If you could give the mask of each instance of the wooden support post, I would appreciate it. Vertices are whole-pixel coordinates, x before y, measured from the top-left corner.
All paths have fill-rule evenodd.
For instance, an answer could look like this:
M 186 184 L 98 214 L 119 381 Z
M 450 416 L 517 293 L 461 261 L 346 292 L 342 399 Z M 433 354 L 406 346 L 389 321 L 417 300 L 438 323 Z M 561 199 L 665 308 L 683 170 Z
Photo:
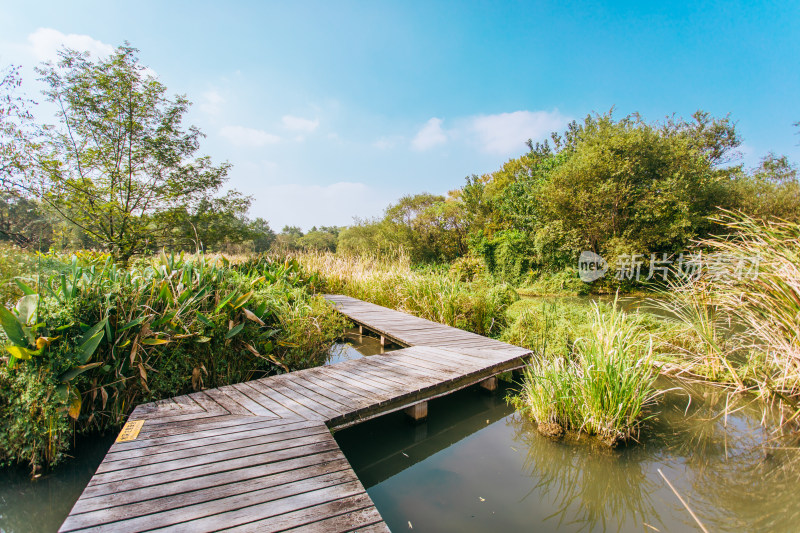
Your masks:
M 380 344 L 381 346 L 385 346 L 386 344 L 386 339 L 384 335 L 381 335 L 380 338 Z
M 359 335 L 363 335 L 363 327 L 360 323 L 358 326 L 358 331 Z
M 421 402 L 405 409 L 405 413 L 415 421 L 421 421 L 427 418 L 428 410 L 428 402 Z
M 480 386 L 485 389 L 489 391 L 495 391 L 497 388 L 497 376 L 492 377 L 487 379 L 481 382 L 480 381 Z

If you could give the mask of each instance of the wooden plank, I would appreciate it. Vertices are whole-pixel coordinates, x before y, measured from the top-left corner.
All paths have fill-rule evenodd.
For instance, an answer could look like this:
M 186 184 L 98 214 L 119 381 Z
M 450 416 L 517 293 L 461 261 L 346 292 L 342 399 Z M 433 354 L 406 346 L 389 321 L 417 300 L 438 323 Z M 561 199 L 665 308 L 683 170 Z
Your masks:
M 301 417 L 310 420 L 325 420 L 325 417 L 310 409 L 305 405 L 296 399 L 284 395 L 267 385 L 267 380 L 247 382 L 248 386 L 257 392 L 259 401 L 271 401 L 278 405 L 293 413 L 293 417 Z
M 383 528 L 376 531 L 389 531 L 382 521 L 375 524 L 369 524 L 375 519 L 371 518 L 377 513 L 368 495 L 364 493 L 306 508 L 272 518 L 251 522 L 238 527 L 222 530 L 228 532 L 234 532 L 238 533 L 256 531 L 308 531 L 312 532 L 365 531 L 366 528 L 383 524 Z M 331 517 L 328 522 L 319 519 L 325 517 Z
M 351 470 L 346 469 L 305 479 L 298 479 L 272 487 L 260 488 L 252 483 L 233 487 L 233 494 L 213 499 L 206 499 L 196 503 L 188 503 L 166 510 L 159 510 L 157 505 L 149 507 L 158 511 L 122 520 L 114 520 L 111 526 L 115 532 L 130 533 L 170 527 L 178 527 L 182 529 L 195 531 L 204 530 L 211 531 L 225 527 L 237 511 L 244 512 L 256 505 L 261 505 L 262 509 L 273 500 L 286 499 L 314 491 L 325 493 L 329 489 L 334 489 L 338 486 L 362 487 Z M 208 524 L 217 524 L 210 529 Z M 215 517 L 225 515 L 222 519 Z
M 203 391 L 138 406 L 130 419 L 146 420 L 137 439 L 114 444 L 62 527 L 63 532 L 84 529 L 119 531 L 139 531 L 163 528 L 198 531 L 224 530 L 389 531 L 326 426 L 342 426 L 416 404 L 418 410 L 430 399 L 490 378 L 498 372 L 521 365 L 531 352 L 492 339 L 348 297 L 326 295 L 338 310 L 363 327 L 409 348 L 367 358 Z
M 274 400 L 269 396 L 261 391 L 261 380 L 256 380 L 234 385 L 236 389 L 250 398 L 257 403 L 263 406 L 283 418 L 297 418 L 301 416 L 287 407 Z
M 213 430 L 198 432 L 190 438 L 182 435 L 180 440 L 172 441 L 170 437 L 152 440 L 150 446 L 122 450 L 110 449 L 103 462 L 104 464 L 139 457 L 154 455 L 192 448 L 239 439 L 246 435 L 276 435 L 276 436 L 315 424 L 311 422 L 282 419 L 270 419 L 266 421 L 235 427 L 226 427 Z M 282 421 L 283 425 L 268 424 L 264 422 Z M 259 420 L 255 417 L 250 417 L 251 420 Z
M 364 405 L 372 403 L 372 399 L 353 393 L 347 394 L 347 391 L 342 386 L 330 381 L 320 379 L 306 371 L 300 371 L 290 375 L 292 381 L 301 385 L 306 388 L 311 388 L 321 394 L 334 400 L 340 404 L 350 406 L 351 409 Z
M 344 391 L 357 394 L 371 401 L 376 402 L 384 401 L 391 398 L 392 396 L 381 390 L 358 381 L 351 378 L 344 373 L 341 373 L 334 369 L 335 365 L 327 367 L 310 369 L 306 371 L 305 377 L 308 379 L 318 378 L 324 381 L 329 381 L 342 387 Z
M 193 423 L 190 421 L 168 424 L 155 424 L 158 420 L 147 420 L 140 433 L 140 437 L 137 441 L 116 445 L 115 448 L 121 449 L 125 449 L 142 446 L 146 439 L 149 440 L 174 436 L 178 438 L 182 435 L 190 435 L 198 431 L 206 429 L 213 429 L 253 423 L 254 421 L 252 416 L 241 417 L 243 416 L 226 415 L 217 417 L 208 418 L 197 420 Z M 281 424 L 280 419 L 270 419 L 268 420 L 275 420 L 275 424 Z M 260 420 L 265 420 L 265 417 L 256 417 Z
M 232 414 L 237 415 L 251 415 L 255 414 L 238 403 L 220 390 L 218 389 L 212 389 L 210 390 L 203 391 L 203 393 L 222 406 Z
M 317 521 L 304 524 L 295 528 L 284 530 L 288 532 L 327 533 L 340 533 L 354 531 L 361 533 L 369 531 L 390 533 L 377 510 L 371 506 L 339 515 L 331 516 L 336 511 L 336 507 L 345 508 L 344 502 L 340 501 L 310 509 L 308 514 L 330 517 Z M 353 507 L 360 505 L 352 501 L 345 502 Z M 361 499 L 365 505 L 366 500 Z
M 339 380 L 349 384 L 370 394 L 372 394 L 381 401 L 391 399 L 395 389 L 381 387 L 351 376 L 344 368 L 337 368 L 336 365 L 325 367 L 325 374 L 335 377 Z
M 204 479 L 199 480 L 194 486 L 195 490 L 173 494 L 169 496 L 80 512 L 73 511 L 61 530 L 79 529 L 126 520 L 127 527 L 134 529 L 139 517 L 147 521 L 153 513 L 162 513 L 152 524 L 157 528 L 159 521 L 162 526 L 169 523 L 169 516 L 163 513 L 233 496 L 263 490 L 322 476 L 334 474 L 339 477 L 329 478 L 343 481 L 352 481 L 355 477 L 345 459 L 338 461 L 309 466 L 260 477 L 251 477 L 221 485 L 215 484 L 207 488 L 197 488 Z
M 315 520 L 318 516 L 317 512 L 305 510 L 310 507 L 354 496 L 365 496 L 356 504 L 363 508 L 370 501 L 359 481 L 353 481 L 289 496 L 285 498 L 254 504 L 250 506 L 197 519 L 181 522 L 181 528 L 195 532 L 208 532 L 226 529 L 231 530 L 236 526 L 246 526 L 243 531 L 258 529 L 266 531 L 277 531 L 291 527 L 295 527 Z M 270 517 L 270 519 L 258 520 L 256 524 L 257 517 Z M 163 531 L 163 529 L 155 529 L 152 531 Z
M 295 398 L 304 397 L 314 402 L 313 410 L 324 415 L 329 418 L 343 414 L 352 410 L 351 405 L 343 405 L 314 390 L 307 388 L 292 380 L 281 380 L 280 385 L 283 389 L 283 394 L 293 394 Z M 325 411 L 321 411 L 321 406 Z
M 252 479 L 260 479 L 286 472 L 301 470 L 305 468 L 319 467 L 324 470 L 337 471 L 341 465 L 350 466 L 339 449 L 312 455 L 306 455 L 281 461 L 249 466 L 240 469 L 208 474 L 202 477 L 204 486 L 210 489 L 220 486 Z M 95 497 L 81 497 L 70 514 L 76 514 L 123 505 L 130 505 L 140 502 L 161 499 L 192 492 L 197 490 L 197 483 L 193 477 L 189 479 L 136 488 L 108 495 L 102 495 Z
M 113 495 L 118 492 L 131 490 L 144 487 L 150 487 L 164 483 L 193 478 L 255 465 L 283 461 L 309 455 L 315 455 L 339 449 L 335 442 L 323 441 L 312 444 L 252 455 L 246 455 L 217 462 L 202 464 L 192 467 L 165 472 L 161 472 L 145 476 L 136 476 L 112 482 L 102 483 L 96 483 L 90 482 L 81 497 L 91 497 L 103 495 Z
M 185 471 L 194 467 L 216 463 L 220 463 L 249 456 L 281 451 L 286 449 L 313 445 L 321 441 L 319 436 L 329 432 L 323 424 L 317 428 L 307 428 L 304 435 L 290 439 L 245 446 L 229 449 L 223 444 L 213 445 L 207 454 L 204 448 L 198 449 L 193 449 L 185 453 L 177 452 L 164 461 L 158 461 L 159 457 L 149 461 L 143 460 L 138 464 L 123 470 L 112 470 L 95 474 L 90 483 L 92 486 L 172 471 Z M 236 440 L 233 445 L 239 445 Z
M 223 392 L 255 414 L 259 416 L 265 416 L 282 417 L 280 412 L 269 408 L 254 400 L 251 396 L 247 394 L 247 389 L 243 389 L 234 385 L 221 387 L 219 390 Z
M 184 459 L 189 455 L 194 457 L 241 448 L 246 448 L 273 443 L 285 444 L 289 447 L 294 439 L 314 434 L 320 434 L 325 432 L 326 428 L 318 426 L 313 428 L 299 428 L 278 433 L 271 431 L 275 428 L 269 428 L 210 438 L 192 441 L 193 447 L 176 448 L 165 446 L 159 449 L 159 453 L 150 454 L 145 456 L 136 456 L 114 461 L 105 461 L 98 467 L 96 474 L 128 469 L 136 469 L 142 466 Z

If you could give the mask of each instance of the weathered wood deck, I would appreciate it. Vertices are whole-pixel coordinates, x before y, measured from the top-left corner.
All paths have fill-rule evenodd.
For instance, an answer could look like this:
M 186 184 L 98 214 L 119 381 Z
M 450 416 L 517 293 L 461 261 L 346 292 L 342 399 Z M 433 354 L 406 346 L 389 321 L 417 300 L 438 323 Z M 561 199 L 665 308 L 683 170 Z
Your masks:
M 388 531 L 379 514 L 330 432 L 388 412 L 407 408 L 522 366 L 528 350 L 344 296 L 327 296 L 337 309 L 358 324 L 407 347 L 389 353 L 203 391 L 138 406 L 128 420 L 145 420 L 137 439 L 113 445 L 59 531 L 103 531 L 126 532 L 162 530 L 199 531 Z

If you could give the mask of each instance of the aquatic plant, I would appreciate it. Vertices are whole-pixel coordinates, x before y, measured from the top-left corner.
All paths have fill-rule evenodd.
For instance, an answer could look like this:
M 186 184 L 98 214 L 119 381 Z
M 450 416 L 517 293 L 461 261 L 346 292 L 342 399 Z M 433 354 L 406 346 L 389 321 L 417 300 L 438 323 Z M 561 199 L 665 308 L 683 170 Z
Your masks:
M 683 332 L 665 341 L 672 347 L 673 358 L 668 358 L 664 369 L 678 375 L 691 376 L 723 383 L 742 391 L 755 390 L 765 399 L 774 399 L 800 413 L 797 400 L 800 395 L 800 224 L 780 221 L 758 221 L 742 214 L 726 213 L 718 218 L 718 222 L 730 231 L 727 235 L 702 240 L 697 244 L 715 263 L 715 269 L 701 271 L 698 276 L 670 285 L 656 304 L 670 313 L 683 328 Z
M 530 366 L 524 370 L 524 379 L 519 395 L 509 398 L 516 407 L 536 421 L 541 432 L 553 436 L 560 436 L 564 431 L 573 430 L 599 436 L 604 442 L 611 445 L 637 438 L 646 407 L 653 403 L 657 395 L 653 386 L 657 373 L 652 361 L 653 345 L 649 335 L 616 306 L 604 310 L 594 302 L 591 331 L 587 336 L 576 339 L 569 353 L 559 353 L 549 356 L 544 342 Z

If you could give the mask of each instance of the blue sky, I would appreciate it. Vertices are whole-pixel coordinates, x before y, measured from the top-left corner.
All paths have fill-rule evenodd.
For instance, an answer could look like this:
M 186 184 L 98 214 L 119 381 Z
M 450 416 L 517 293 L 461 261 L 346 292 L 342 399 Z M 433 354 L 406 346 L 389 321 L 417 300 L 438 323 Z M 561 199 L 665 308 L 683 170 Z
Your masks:
M 742 2 L 699 3 L 641 2 L 591 3 L 547 2 L 147 2 L 24 2 L 0 1 L 0 65 L 22 64 L 29 95 L 39 96 L 32 66 L 52 56 L 61 43 L 101 54 L 126 40 L 139 49 L 142 62 L 153 69 L 171 93 L 184 93 L 194 104 L 187 120 L 208 134 L 200 149 L 215 160 L 233 163 L 229 185 L 256 197 L 250 215 L 267 218 L 276 230 L 285 225 L 347 225 L 355 217 L 378 216 L 388 204 L 403 194 L 421 192 L 444 193 L 461 185 L 466 175 L 494 171 L 507 159 L 522 155 L 526 138 L 542 139 L 572 119 L 615 108 L 617 117 L 637 111 L 650 121 L 673 113 L 686 117 L 700 108 L 720 117 L 730 112 L 744 140 L 743 161 L 750 167 L 771 150 L 800 162 L 800 130 L 792 126 L 800 117 L 800 3 Z

